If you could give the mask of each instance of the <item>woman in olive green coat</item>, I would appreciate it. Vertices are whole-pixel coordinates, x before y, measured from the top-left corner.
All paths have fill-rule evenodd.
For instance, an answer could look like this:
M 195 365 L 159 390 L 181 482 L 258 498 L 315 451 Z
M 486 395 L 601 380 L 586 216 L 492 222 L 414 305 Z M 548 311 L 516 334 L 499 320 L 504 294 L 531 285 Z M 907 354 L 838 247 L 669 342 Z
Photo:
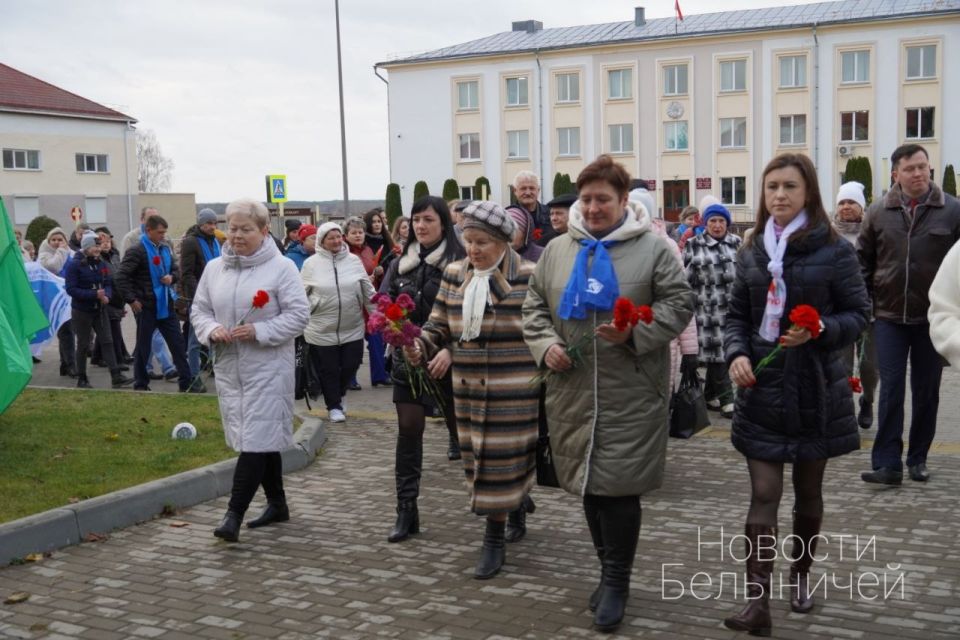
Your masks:
M 576 181 L 580 199 L 570 211 L 569 232 L 550 243 L 538 262 L 523 309 L 524 337 L 538 365 L 556 372 L 547 381 L 546 408 L 553 458 L 562 488 L 583 498 L 584 511 L 602 567 L 601 583 L 590 600 L 596 628 L 612 632 L 622 620 L 640 527 L 640 495 L 661 486 L 667 444 L 669 344 L 686 326 L 694 311 L 694 298 L 682 269 L 666 243 L 650 227 L 649 217 L 639 218 L 627 205 L 630 177 L 624 168 L 604 154 L 585 168 Z M 653 309 L 653 322 L 618 331 L 612 322 L 613 303 L 619 295 Z M 582 363 L 574 368 L 565 346 L 578 342 L 582 336 L 591 336 L 582 350 Z

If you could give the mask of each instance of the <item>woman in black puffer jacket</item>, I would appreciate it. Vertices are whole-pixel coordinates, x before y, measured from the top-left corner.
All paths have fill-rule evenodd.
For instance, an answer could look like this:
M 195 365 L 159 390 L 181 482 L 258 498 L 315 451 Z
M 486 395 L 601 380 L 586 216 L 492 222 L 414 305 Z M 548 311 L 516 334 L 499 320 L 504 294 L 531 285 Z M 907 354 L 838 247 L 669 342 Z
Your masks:
M 411 211 L 411 233 L 400 257 L 392 262 L 379 290 L 394 299 L 402 293 L 408 294 L 417 305 L 408 318 L 416 324 L 423 325 L 428 319 L 438 292 L 443 271 L 448 264 L 466 256 L 456 236 L 448 205 L 437 196 L 427 196 L 415 201 Z M 423 434 L 427 412 L 432 412 L 434 405 L 428 396 L 415 397 L 409 387 L 405 361 L 399 351 L 392 356 L 391 377 L 394 385 L 393 398 L 397 411 L 399 428 L 396 449 L 395 475 L 397 496 L 397 520 L 388 537 L 388 542 L 398 542 L 419 531 L 418 498 L 422 464 Z M 428 371 L 437 379 L 444 395 L 444 413 L 450 440 L 449 459 L 460 459 L 454 411 L 450 366 L 452 359 L 450 352 L 444 348 L 427 365 Z
M 822 204 L 815 169 L 809 158 L 800 154 L 784 154 L 773 159 L 763 171 L 762 197 L 753 234 L 740 251 L 725 325 L 724 350 L 732 381 L 741 388 L 736 401 L 732 429 L 732 444 L 747 458 L 752 492 L 746 527 L 748 605 L 742 612 L 725 620 L 726 627 L 767 636 L 770 630 L 769 595 L 773 562 L 769 548 L 776 540 L 777 511 L 783 489 L 783 463 L 792 463 L 794 491 L 791 609 L 807 614 L 814 607 L 807 580 L 822 519 L 822 481 L 827 459 L 859 449 L 859 437 L 852 395 L 841 350 L 855 341 L 866 326 L 870 306 L 854 249 L 832 227 Z M 821 319 L 821 333 L 814 339 L 806 329 L 790 329 L 789 312 L 800 304 L 816 307 Z M 759 361 L 773 351 L 778 339 L 785 347 L 755 378 L 753 371 Z

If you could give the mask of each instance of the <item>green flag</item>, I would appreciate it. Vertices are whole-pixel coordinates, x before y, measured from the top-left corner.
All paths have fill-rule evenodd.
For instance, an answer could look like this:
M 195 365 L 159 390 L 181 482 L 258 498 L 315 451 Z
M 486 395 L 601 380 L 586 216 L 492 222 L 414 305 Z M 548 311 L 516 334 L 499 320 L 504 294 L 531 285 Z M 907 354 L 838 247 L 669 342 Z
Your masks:
M 24 267 L 20 248 L 17 244 L 13 228 L 6 211 L 2 198 L 0 198 L 0 414 L 4 411 L 28 383 L 32 374 L 32 362 L 29 343 L 34 334 L 48 326 L 48 321 L 31 288 Z

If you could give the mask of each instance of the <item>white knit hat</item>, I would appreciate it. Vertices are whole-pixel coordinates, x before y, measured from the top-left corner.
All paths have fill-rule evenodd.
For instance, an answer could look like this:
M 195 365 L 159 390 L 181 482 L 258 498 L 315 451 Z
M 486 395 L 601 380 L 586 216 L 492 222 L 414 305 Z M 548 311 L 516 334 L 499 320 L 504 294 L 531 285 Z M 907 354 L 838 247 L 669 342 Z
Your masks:
M 336 222 L 331 221 L 323 224 L 318 228 L 316 232 L 318 244 L 322 243 L 323 240 L 328 233 L 334 230 L 342 231 L 341 225 Z
M 843 183 L 839 188 L 836 201 L 838 205 L 843 200 L 851 200 L 859 204 L 863 208 L 867 207 L 864 194 L 864 185 L 855 181 Z

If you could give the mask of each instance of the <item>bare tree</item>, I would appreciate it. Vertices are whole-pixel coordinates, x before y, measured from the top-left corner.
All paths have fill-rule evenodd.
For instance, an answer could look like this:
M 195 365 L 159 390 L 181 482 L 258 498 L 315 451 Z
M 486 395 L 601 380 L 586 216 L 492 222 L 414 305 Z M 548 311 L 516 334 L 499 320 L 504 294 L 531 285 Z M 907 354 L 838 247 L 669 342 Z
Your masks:
M 137 135 L 138 183 L 138 190 L 142 193 L 152 193 L 169 191 L 174 161 L 164 156 L 154 131 L 150 130 L 138 130 Z

